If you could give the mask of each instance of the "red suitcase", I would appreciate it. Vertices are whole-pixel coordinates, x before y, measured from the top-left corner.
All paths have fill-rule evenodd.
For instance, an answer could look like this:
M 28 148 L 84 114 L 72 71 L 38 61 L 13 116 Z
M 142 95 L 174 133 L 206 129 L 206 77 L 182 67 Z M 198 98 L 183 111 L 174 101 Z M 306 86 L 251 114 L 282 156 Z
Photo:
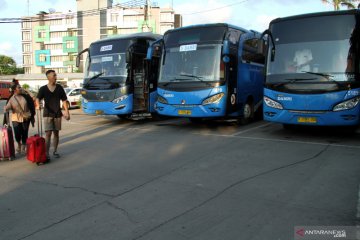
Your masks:
M 26 143 L 27 145 L 27 159 L 30 161 L 39 165 L 42 163 L 46 163 L 46 150 L 45 139 L 39 134 L 42 134 L 42 123 L 41 116 L 39 119 L 39 115 L 41 115 L 41 111 L 40 111 L 36 114 L 38 116 L 37 117 L 38 134 L 28 138 Z M 39 124 L 41 127 L 41 132 L 40 129 Z
M 3 160 L 13 160 L 15 157 L 15 148 L 14 143 L 13 132 L 11 127 L 5 124 L 3 127 L 0 127 L 0 159 Z M 5 116 L 8 117 L 8 115 Z

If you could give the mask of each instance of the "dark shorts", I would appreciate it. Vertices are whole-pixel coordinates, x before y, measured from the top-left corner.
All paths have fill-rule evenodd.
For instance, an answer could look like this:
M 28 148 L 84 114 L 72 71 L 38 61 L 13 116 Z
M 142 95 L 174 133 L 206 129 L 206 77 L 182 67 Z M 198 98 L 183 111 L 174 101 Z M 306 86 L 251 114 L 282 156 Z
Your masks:
M 61 122 L 62 118 L 61 117 L 57 118 L 53 117 L 45 117 L 43 118 L 44 122 L 44 130 L 47 131 L 57 131 L 61 130 Z

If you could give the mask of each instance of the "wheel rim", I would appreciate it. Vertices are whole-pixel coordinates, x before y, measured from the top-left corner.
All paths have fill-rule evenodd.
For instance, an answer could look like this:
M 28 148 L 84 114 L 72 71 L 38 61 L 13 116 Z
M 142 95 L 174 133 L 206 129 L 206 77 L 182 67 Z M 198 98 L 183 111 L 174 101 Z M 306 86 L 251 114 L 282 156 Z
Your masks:
M 243 114 L 245 119 L 249 119 L 250 118 L 252 113 L 251 107 L 247 102 L 247 105 L 246 103 L 244 107 Z

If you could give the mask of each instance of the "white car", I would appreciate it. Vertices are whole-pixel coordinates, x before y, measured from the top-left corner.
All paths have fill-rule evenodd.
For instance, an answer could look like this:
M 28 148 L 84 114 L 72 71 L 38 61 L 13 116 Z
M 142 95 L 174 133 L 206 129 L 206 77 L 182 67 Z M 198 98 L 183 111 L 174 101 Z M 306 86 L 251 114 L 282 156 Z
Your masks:
M 68 103 L 68 107 L 69 109 L 72 108 L 80 107 L 81 97 L 81 89 L 83 88 L 66 88 L 64 89 L 67 96 Z

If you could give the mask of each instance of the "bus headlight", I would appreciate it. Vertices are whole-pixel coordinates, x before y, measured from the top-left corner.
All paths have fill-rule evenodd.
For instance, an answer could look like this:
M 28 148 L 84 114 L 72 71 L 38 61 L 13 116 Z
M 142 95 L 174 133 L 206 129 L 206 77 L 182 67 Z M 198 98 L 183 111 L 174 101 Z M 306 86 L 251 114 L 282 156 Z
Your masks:
M 345 101 L 334 106 L 333 111 L 341 111 L 351 109 L 355 107 L 359 104 L 360 100 L 360 96 L 353 98 L 349 100 Z
M 122 96 L 117 98 L 112 101 L 112 102 L 116 104 L 120 102 L 121 102 L 127 98 L 128 98 L 128 95 L 124 95 Z
M 202 103 L 202 105 L 212 104 L 215 103 L 219 103 L 222 98 L 224 95 L 224 93 L 220 93 L 216 94 L 212 96 L 205 99 Z
M 163 97 L 159 95 L 157 97 L 157 101 L 160 103 L 164 104 L 168 104 L 168 101 Z
M 265 96 L 264 97 L 264 103 L 268 106 L 272 108 L 281 109 L 283 109 L 283 107 L 280 103 L 273 100 Z

